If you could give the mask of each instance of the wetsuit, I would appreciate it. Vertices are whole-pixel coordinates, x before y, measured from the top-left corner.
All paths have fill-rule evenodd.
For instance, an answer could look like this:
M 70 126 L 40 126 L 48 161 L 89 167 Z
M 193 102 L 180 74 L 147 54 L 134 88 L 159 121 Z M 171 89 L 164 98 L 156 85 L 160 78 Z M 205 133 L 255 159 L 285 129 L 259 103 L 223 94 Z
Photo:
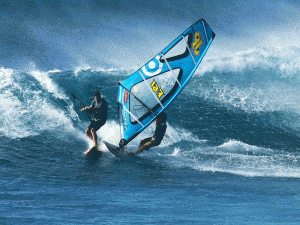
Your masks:
M 91 130 L 93 127 L 95 131 L 99 130 L 106 122 L 107 118 L 107 103 L 105 99 L 103 98 L 102 97 L 100 103 L 98 103 L 94 100 L 91 105 L 91 107 L 95 107 L 95 109 L 93 111 L 93 118 L 90 125 L 89 125 L 88 129 Z
M 142 149 L 144 150 L 149 150 L 151 147 L 158 146 L 161 142 L 162 141 L 166 131 L 167 127 L 166 123 L 162 123 L 158 126 L 157 126 L 154 134 L 153 137 L 151 137 L 144 139 L 141 141 L 138 149 L 144 148 Z

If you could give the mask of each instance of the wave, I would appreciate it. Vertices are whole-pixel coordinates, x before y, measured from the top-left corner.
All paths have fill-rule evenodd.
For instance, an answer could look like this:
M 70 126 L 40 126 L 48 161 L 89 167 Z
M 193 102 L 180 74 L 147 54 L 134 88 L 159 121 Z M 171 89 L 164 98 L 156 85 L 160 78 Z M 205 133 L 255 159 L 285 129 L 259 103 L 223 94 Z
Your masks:
M 1 104 L 0 113 L 0 120 L 1 126 L 0 131 L 2 135 L 11 138 L 20 138 L 37 135 L 46 130 L 57 130 L 62 128 L 70 130 L 74 130 L 72 119 L 77 119 L 73 112 L 74 111 L 73 106 L 68 97 L 64 93 L 51 79 L 46 73 L 35 70 L 29 73 L 23 73 L 9 69 L 0 68 L 0 77 L 1 81 L 0 86 L 0 100 Z
M 61 91 L 60 91 L 58 87 L 51 79 L 48 74 L 48 72 L 42 72 L 36 69 L 30 72 L 30 76 L 31 74 L 40 84 L 40 85 L 50 93 L 52 93 L 56 98 L 63 99 L 67 99 L 66 95 Z
M 298 90 L 300 86 L 300 48 L 294 47 L 271 48 L 269 47 L 240 52 L 234 54 L 226 55 L 226 57 L 217 57 L 204 60 L 197 73 L 201 75 L 201 82 L 199 87 L 194 89 L 193 93 L 198 92 L 204 99 L 210 99 L 217 102 L 247 111 L 292 111 L 300 114 Z
M 91 73 L 97 72 L 104 73 L 110 75 L 125 75 L 129 76 L 130 74 L 134 72 L 135 69 L 131 68 L 132 69 L 126 69 L 122 67 L 120 68 L 113 67 L 109 68 L 97 67 L 91 67 L 90 65 L 86 64 L 82 65 L 84 66 L 79 66 L 73 69 L 74 72 L 76 76 L 78 76 L 82 73 L 89 72 L 93 72 Z
M 300 167 L 299 163 L 300 157 L 299 153 L 293 153 L 282 151 L 276 151 L 268 148 L 258 147 L 234 140 L 230 140 L 220 145 L 213 147 L 204 144 L 200 147 L 183 151 L 184 148 L 174 148 L 174 152 L 167 156 L 175 159 L 169 161 L 174 167 L 188 167 L 199 171 L 227 173 L 244 176 L 255 177 L 283 177 L 300 178 Z
M 257 116 L 265 131 L 269 130 L 269 123 L 274 127 L 270 129 L 273 133 L 277 126 L 288 132 L 294 133 L 299 136 L 300 120 L 300 98 L 298 94 L 299 86 L 297 82 L 299 67 L 298 61 L 300 54 L 299 48 L 293 48 L 273 49 L 269 48 L 252 50 L 247 52 L 240 52 L 235 55 L 227 56 L 220 59 L 205 58 L 196 74 L 191 80 L 179 98 L 189 99 L 185 102 L 195 102 L 195 104 L 208 105 L 227 110 L 240 121 L 239 115 L 248 115 L 240 117 L 244 120 L 250 114 Z M 130 76 L 129 71 L 112 68 L 108 69 L 100 68 L 93 68 L 89 66 L 77 68 L 79 71 L 63 71 L 56 69 L 45 72 L 38 70 L 33 63 L 26 72 L 2 68 L 0 69 L 1 83 L 0 101 L 2 105 L 0 119 L 1 126 L 0 131 L 2 135 L 13 138 L 20 138 L 39 134 L 45 130 L 56 130 L 65 126 L 68 130 L 85 129 L 87 119 L 77 111 L 71 99 L 70 92 L 74 93 L 86 105 L 90 104 L 94 90 L 100 90 L 109 102 L 111 113 L 111 120 L 115 122 L 117 113 L 115 108 L 118 81 L 125 75 Z M 202 142 L 199 128 L 192 131 L 187 129 L 181 131 L 185 124 L 179 128 L 170 126 L 162 145 L 168 146 L 180 141 L 185 140 Z M 189 112 L 200 115 L 202 111 L 186 112 L 185 108 L 190 106 L 182 102 L 177 102 L 179 111 L 189 117 Z M 213 126 L 207 126 L 207 133 L 215 133 Z M 150 132 L 145 131 L 144 134 L 150 135 L 154 128 L 149 127 Z M 203 119 L 208 116 L 213 117 L 213 115 L 204 115 Z M 247 125 L 251 126 L 251 122 L 247 121 Z M 238 136 L 231 137 L 240 140 Z M 180 120 L 183 124 L 187 121 Z M 227 113 L 223 112 L 225 118 Z
M 276 75 L 280 75 L 284 77 L 297 75 L 300 69 L 300 65 L 299 61 L 300 57 L 300 48 L 293 46 L 283 46 L 281 47 L 268 47 L 251 49 L 246 51 L 241 51 L 229 53 L 224 56 L 216 56 L 208 58 L 206 56 L 204 59 L 196 73 L 200 75 L 205 75 L 203 74 L 212 72 L 231 73 L 242 72 L 245 70 L 251 70 L 257 68 L 267 69 L 271 69 L 271 68 L 276 70 Z
M 49 70 L 48 73 L 60 73 L 63 72 L 59 69 L 54 68 L 56 69 L 52 70 Z
M 299 133 L 300 123 L 300 98 L 299 94 L 300 82 L 300 48 L 294 47 L 283 47 L 281 48 L 263 48 L 240 52 L 222 57 L 205 58 L 191 81 L 185 91 L 190 95 L 197 97 L 199 101 L 203 100 L 217 106 L 226 108 L 230 111 L 240 110 L 248 114 L 252 114 L 261 115 L 276 127 L 281 127 L 291 129 L 295 132 Z
M 209 75 L 213 73 L 225 74 L 232 73 L 236 75 L 240 73 L 241 77 L 234 77 L 239 81 L 243 79 L 249 79 L 252 77 L 245 77 L 244 73 L 259 69 L 264 72 L 272 70 L 272 74 L 268 73 L 267 77 L 263 74 L 258 78 L 276 79 L 280 78 L 282 79 L 300 82 L 300 77 L 298 76 L 300 69 L 300 48 L 293 46 L 283 46 L 281 47 L 267 47 L 251 49 L 246 51 L 240 51 L 228 53 L 226 55 L 218 56 L 205 57 L 199 67 L 196 71 L 195 75 L 202 76 L 206 74 Z M 84 63 L 72 69 L 76 75 L 82 72 L 90 71 L 91 72 L 100 72 L 119 75 L 120 74 L 129 75 L 141 67 L 143 65 L 135 65 L 134 63 L 129 67 L 120 67 L 112 66 L 114 67 L 92 66 L 86 63 Z M 49 72 L 61 71 L 58 69 Z
M 248 71 L 254 70 L 258 68 L 265 70 L 274 70 L 275 75 L 284 78 L 296 79 L 300 82 L 298 75 L 300 68 L 300 48 L 293 46 L 283 46 L 281 47 L 267 47 L 251 49 L 244 51 L 231 52 L 221 56 L 205 56 L 199 67 L 196 71 L 195 75 L 201 76 L 212 73 L 241 73 L 247 70 Z M 139 65 L 127 63 L 131 67 L 117 67 L 117 66 L 106 68 L 99 66 L 92 66 L 85 63 L 72 69 L 76 75 L 81 72 L 87 71 L 111 73 L 119 73 L 129 75 L 139 69 L 147 60 Z
M 62 138 L 67 135 L 73 135 L 88 145 L 92 144 L 83 132 L 89 123 L 87 119 L 77 111 L 68 93 L 72 90 L 79 92 L 84 102 L 90 102 L 90 95 L 95 88 L 103 88 L 111 108 L 108 121 L 98 132 L 99 140 L 105 140 L 117 145 L 120 138 L 119 125 L 116 121 L 117 113 L 114 104 L 116 97 L 113 93 L 117 90 L 116 82 L 119 78 L 104 72 L 108 76 L 99 76 L 99 72 L 84 72 L 81 77 L 72 72 L 44 72 L 34 69 L 26 73 L 10 69 L 0 68 L 0 134 L 11 139 L 18 139 L 41 135 L 46 132 L 56 138 L 57 134 Z M 220 144 L 210 141 L 209 135 L 214 135 L 216 139 L 224 139 L 215 128 L 215 124 L 207 126 L 203 123 L 201 130 L 197 124 L 194 130 L 189 121 L 181 120 L 179 124 L 175 126 L 173 121 L 169 121 L 167 131 L 161 145 L 153 150 L 153 154 L 147 154 L 146 158 L 154 156 L 163 159 L 173 167 L 187 167 L 200 171 L 219 172 L 247 176 L 288 177 L 300 178 L 299 154 L 291 149 L 265 147 L 264 139 L 258 144 L 246 144 L 247 140 L 243 142 L 237 137 L 247 136 L 247 132 L 241 135 L 232 133 L 234 137 Z M 211 87 L 225 87 L 223 96 L 234 96 L 232 90 L 251 90 L 246 88 L 247 84 L 236 84 L 235 89 L 219 74 L 206 73 L 200 77 L 195 77 L 183 95 L 184 99 L 187 93 L 192 93 L 194 97 L 190 96 L 186 102 L 194 102 L 201 104 L 198 98 L 208 93 L 206 100 L 211 103 L 215 108 L 217 100 L 223 104 L 228 104 L 232 107 L 238 107 L 248 112 L 262 112 L 266 114 L 257 114 L 258 120 L 265 132 L 272 132 L 276 129 L 269 130 L 269 125 L 261 123 L 266 115 L 274 126 L 287 126 L 296 130 L 300 125 L 300 118 L 297 110 L 297 105 L 290 104 L 295 97 L 293 92 L 285 94 L 286 102 L 280 103 L 279 95 L 268 96 L 271 100 L 264 102 L 255 97 L 255 90 L 260 90 L 253 86 L 251 94 L 245 98 L 243 108 L 240 103 L 234 103 L 232 98 L 226 103 L 216 88 L 210 90 Z M 153 135 L 155 127 L 153 123 L 127 146 L 129 151 L 133 151 L 142 139 Z M 226 116 L 222 110 L 215 109 L 212 113 L 217 112 L 221 113 L 220 117 L 211 119 L 212 123 L 223 122 L 218 119 Z M 238 121 L 243 121 L 241 114 L 231 111 L 231 115 Z M 196 110 L 191 116 L 192 121 L 201 114 Z M 285 138 L 295 138 L 286 134 L 281 140 L 275 140 L 284 144 Z M 233 129 L 242 130 L 243 126 L 237 123 Z M 178 109 L 186 107 L 184 103 L 178 102 Z M 260 89 L 262 97 L 269 89 Z M 209 134 L 206 139 L 201 133 L 203 130 Z M 286 110 L 280 114 L 276 114 L 276 110 Z M 291 85 L 286 81 L 285 85 L 292 90 Z M 248 128 L 255 133 L 257 129 L 252 129 L 248 123 Z M 204 115 L 204 121 L 207 116 L 213 117 L 215 115 Z M 100 148 L 107 151 L 102 143 Z M 253 78 L 261 76 L 257 73 Z M 282 81 L 276 87 L 281 87 Z M 274 108 L 268 109 L 268 104 Z M 170 111 L 170 118 L 174 117 Z M 260 109 L 256 108 L 261 104 Z M 226 74 L 230 77 L 234 75 Z
M 274 69 L 276 75 L 279 75 L 283 77 L 295 78 L 295 76 L 299 78 L 297 75 L 300 69 L 300 65 L 299 61 L 300 57 L 300 48 L 293 46 L 283 46 L 279 47 L 268 47 L 256 48 L 243 51 L 230 52 L 225 55 L 217 56 L 205 56 L 195 74 L 203 76 L 207 73 L 215 72 L 222 73 L 240 73 L 246 70 L 252 70 L 258 68 L 267 70 Z M 127 63 L 131 67 L 115 66 L 106 66 L 100 64 L 96 66 L 88 63 L 81 63 L 71 70 L 77 75 L 81 72 L 91 71 L 92 72 L 119 73 L 129 75 L 141 67 L 147 60 L 145 62 L 138 65 L 134 63 Z M 30 62 L 29 65 L 22 70 L 28 72 L 28 67 L 31 71 L 36 68 L 35 62 Z M 56 73 L 69 71 L 56 68 L 47 72 L 49 73 Z
M 67 73 L 59 71 L 43 72 L 34 68 L 27 73 L 1 68 L 0 73 L 1 82 L 0 89 L 0 102 L 2 103 L 0 119 L 1 126 L 0 130 L 1 134 L 7 137 L 15 139 L 38 135 L 45 131 L 50 131 L 55 135 L 57 131 L 63 130 L 63 133 L 75 132 L 76 134 L 81 133 L 85 136 L 84 131 L 88 123 L 87 119 L 84 114 L 79 115 L 68 93 L 71 90 L 75 89 L 68 84 L 70 83 L 76 87 L 80 86 L 84 95 L 79 96 L 84 99 L 89 97 L 86 93 L 90 87 L 90 83 L 85 84 L 77 77 L 75 73 Z M 197 137 L 187 130 L 181 128 L 173 127 L 168 123 L 168 130 L 162 143 L 162 146 L 168 146 L 183 140 L 197 141 L 202 142 Z M 119 125 L 115 121 L 115 119 L 109 119 L 105 126 L 98 132 L 101 139 L 117 144 L 120 139 Z M 133 143 L 134 148 L 139 142 L 139 140 L 153 135 L 155 127 L 152 123 Z M 92 72 L 92 74 L 85 72 L 83 76 L 88 76 L 93 77 L 98 75 Z M 109 96 L 108 102 L 113 101 L 113 96 Z M 113 86 L 108 88 L 109 92 Z M 88 138 L 83 138 L 88 142 Z M 104 79 L 102 82 L 107 83 Z

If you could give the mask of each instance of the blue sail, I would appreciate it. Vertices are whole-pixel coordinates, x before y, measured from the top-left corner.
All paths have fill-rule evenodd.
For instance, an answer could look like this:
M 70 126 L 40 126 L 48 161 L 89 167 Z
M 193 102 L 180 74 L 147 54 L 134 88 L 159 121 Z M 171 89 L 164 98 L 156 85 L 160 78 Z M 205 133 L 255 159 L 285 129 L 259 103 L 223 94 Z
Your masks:
M 215 36 L 215 34 L 203 18 L 195 23 L 186 30 L 168 46 L 142 67 L 122 82 L 119 85 L 118 97 L 120 117 L 121 131 L 124 141 L 123 145 L 125 145 L 138 135 L 142 131 L 155 119 L 157 115 L 167 108 L 178 95 L 190 79 L 199 65 Z

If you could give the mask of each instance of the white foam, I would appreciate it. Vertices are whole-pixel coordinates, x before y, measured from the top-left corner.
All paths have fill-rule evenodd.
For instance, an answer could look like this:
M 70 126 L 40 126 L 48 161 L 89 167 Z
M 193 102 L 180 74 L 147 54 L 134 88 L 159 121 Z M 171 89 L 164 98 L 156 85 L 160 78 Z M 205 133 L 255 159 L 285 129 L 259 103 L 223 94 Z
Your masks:
M 74 69 L 74 72 L 77 77 L 79 73 L 85 71 L 91 70 L 93 68 L 91 66 L 87 64 L 83 64 L 82 66 L 79 66 Z
M 106 73 L 118 72 L 123 70 L 125 70 L 121 68 L 121 69 L 116 68 L 112 67 L 112 68 L 105 69 L 102 67 L 98 67 L 94 69 L 93 70 L 93 71 L 98 72 L 108 72 Z
M 27 113 L 27 109 L 22 106 L 22 102 L 14 95 L 13 91 L 21 92 L 22 88 L 15 82 L 13 78 L 14 70 L 2 68 L 0 70 L 0 101 L 1 105 L 0 110 L 0 123 L 1 121 L 0 131 L 3 135 L 14 138 L 26 136 L 36 134 L 35 131 L 32 131 L 26 127 L 23 127 L 22 116 Z
M 13 84 L 12 74 L 14 73 L 14 70 L 10 69 L 7 69 L 3 67 L 1 67 L 0 70 L 0 88 L 2 89 Z
M 217 147 L 201 146 L 198 148 L 190 150 L 180 154 L 175 150 L 172 155 L 175 157 L 171 163 L 177 167 L 189 167 L 196 170 L 203 171 L 229 173 L 244 176 L 278 177 L 291 177 L 300 178 L 300 167 L 299 163 L 300 158 L 299 154 L 280 151 L 280 152 L 269 149 L 251 145 L 235 140 L 230 140 Z
M 162 146 L 166 146 L 183 141 L 189 141 L 201 143 L 208 141 L 206 140 L 201 140 L 199 139 L 194 135 L 190 132 L 182 128 L 174 127 L 172 127 L 168 122 L 167 124 L 167 128 L 165 136 L 162 142 Z M 155 128 L 156 127 L 153 127 L 153 133 Z
M 63 72 L 61 70 L 54 68 L 56 69 L 48 71 L 48 73 L 58 73 Z
M 178 143 L 184 140 L 202 143 L 206 141 L 207 140 L 200 140 L 191 133 L 181 128 L 174 128 L 168 124 L 167 130 L 163 140 L 161 144 L 160 143 L 160 147 L 164 147 L 169 146 L 175 143 Z M 111 120 L 106 122 L 106 123 L 97 133 L 100 139 L 104 140 L 115 145 L 118 145 L 121 138 L 120 129 L 119 124 L 115 121 Z M 155 130 L 155 126 L 153 122 L 148 128 L 147 128 L 133 140 L 128 145 L 129 148 L 136 148 L 139 144 L 140 141 L 146 138 L 154 136 L 153 135 Z
M 72 131 L 76 130 L 74 129 L 72 121 L 63 109 L 59 109 L 53 104 L 49 100 L 46 96 L 40 94 L 43 92 L 40 90 L 31 90 L 30 85 L 28 87 L 26 84 L 22 86 L 17 82 L 20 78 L 19 73 L 14 71 L 1 68 L 0 71 L 0 105 L 1 103 L 0 112 L 0 124 L 1 122 L 0 130 L 1 134 L 11 138 L 20 138 L 37 135 L 41 132 L 47 130 L 60 130 L 62 129 Z M 46 77 L 44 82 L 42 78 L 38 78 L 40 83 L 46 82 L 46 89 L 53 92 L 61 98 L 64 97 L 50 80 Z M 19 82 L 25 83 L 28 81 L 23 79 Z M 35 73 L 41 74 L 38 72 L 32 72 Z M 18 79 L 14 78 L 18 76 Z
M 247 144 L 240 141 L 232 140 L 230 140 L 226 142 L 219 146 L 218 145 L 218 149 L 221 149 L 221 151 L 225 150 L 226 153 L 230 154 L 234 153 L 249 154 L 249 153 L 254 154 L 261 154 L 270 155 L 274 153 L 275 152 L 271 149 L 267 148 L 263 148 L 252 145 Z
M 194 88 L 190 90 L 185 90 L 193 95 L 199 97 L 203 98 L 209 101 L 214 101 L 226 106 L 237 108 L 247 111 L 252 111 L 259 112 L 263 111 L 267 112 L 280 111 L 284 111 L 300 113 L 300 97 L 298 93 L 299 86 L 296 81 L 292 83 L 289 81 L 278 81 L 278 77 L 276 78 L 275 74 L 270 75 L 270 77 L 274 76 L 274 79 L 264 79 L 264 74 L 252 74 L 254 80 L 247 80 L 249 75 L 246 75 L 246 78 L 242 78 L 243 80 L 233 84 L 226 81 L 226 76 L 240 76 L 239 74 L 232 74 L 230 75 L 214 76 L 214 78 L 209 78 L 209 82 L 202 82 Z M 234 80 L 233 77 L 228 78 Z M 259 82 L 261 80 L 264 82 Z
M 120 130 L 119 124 L 115 121 L 111 120 L 108 120 L 103 127 L 99 128 L 101 129 L 97 131 L 97 136 L 98 134 L 99 140 L 104 140 L 108 142 L 117 146 L 118 146 L 120 139 L 121 139 Z M 102 143 L 99 143 L 101 149 L 105 149 L 107 150 L 106 146 L 101 142 Z
M 299 61 L 300 55 L 298 47 L 284 46 L 280 47 L 270 47 L 250 49 L 251 50 L 228 53 L 225 55 L 209 57 L 205 57 L 201 65 L 197 70 L 196 74 L 204 75 L 205 73 L 214 71 L 219 72 L 241 72 L 246 69 L 260 68 L 264 68 L 266 69 L 271 68 L 280 69 L 284 73 L 294 72 L 293 73 L 299 72 Z
M 39 71 L 33 64 L 32 68 L 29 73 L 40 83 L 42 87 L 48 91 L 48 92 L 53 94 L 56 98 L 63 99 L 67 99 L 66 95 L 62 92 L 61 92 L 56 84 L 52 81 L 47 72 L 45 72 Z
M 91 66 L 87 64 L 83 64 L 82 66 L 79 66 L 74 69 L 75 76 L 78 76 L 79 73 L 87 71 L 96 72 L 101 72 L 111 74 L 115 74 L 120 75 L 124 74 L 125 75 L 129 75 L 132 71 L 132 69 L 124 69 L 123 67 L 119 68 L 111 67 L 106 69 L 102 67 L 91 67 Z
M 175 148 L 173 152 L 170 156 L 176 157 L 179 156 L 180 152 L 180 148 Z

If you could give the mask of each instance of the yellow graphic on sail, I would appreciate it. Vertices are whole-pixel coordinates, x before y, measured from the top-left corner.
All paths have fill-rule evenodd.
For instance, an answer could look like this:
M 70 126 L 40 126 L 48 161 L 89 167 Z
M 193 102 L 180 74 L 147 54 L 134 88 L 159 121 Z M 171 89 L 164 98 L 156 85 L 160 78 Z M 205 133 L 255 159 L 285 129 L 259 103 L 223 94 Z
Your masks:
M 200 48 L 203 43 L 203 41 L 202 37 L 201 37 L 199 32 L 195 32 L 194 37 L 194 43 L 193 41 L 192 46 L 194 50 L 195 55 L 199 55 L 200 51 Z

